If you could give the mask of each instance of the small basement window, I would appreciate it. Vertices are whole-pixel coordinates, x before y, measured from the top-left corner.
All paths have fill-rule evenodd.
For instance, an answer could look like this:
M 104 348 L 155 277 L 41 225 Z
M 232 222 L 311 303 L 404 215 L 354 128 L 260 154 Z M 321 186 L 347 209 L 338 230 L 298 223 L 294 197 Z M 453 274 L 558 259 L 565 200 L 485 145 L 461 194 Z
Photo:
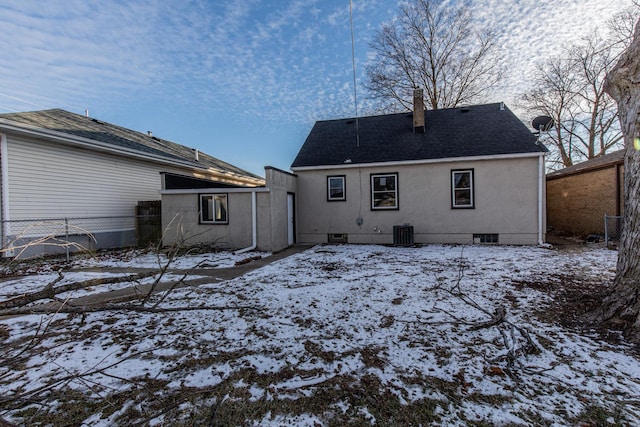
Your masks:
M 473 243 L 476 244 L 498 244 L 499 242 L 499 235 L 497 234 L 474 234 L 473 237 Z
M 328 235 L 328 243 L 333 244 L 344 243 L 344 244 L 348 243 L 348 234 L 344 233 L 331 233 L 329 234 Z

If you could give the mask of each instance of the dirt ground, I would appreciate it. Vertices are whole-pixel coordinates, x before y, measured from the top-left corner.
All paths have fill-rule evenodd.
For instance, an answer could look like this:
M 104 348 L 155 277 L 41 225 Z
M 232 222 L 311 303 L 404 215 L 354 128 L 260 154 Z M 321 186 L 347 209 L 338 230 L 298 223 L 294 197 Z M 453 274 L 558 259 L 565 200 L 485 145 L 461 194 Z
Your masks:
M 519 281 L 520 286 L 527 287 L 545 292 L 552 296 L 553 303 L 536 313 L 541 320 L 559 324 L 567 328 L 581 333 L 594 331 L 604 340 L 613 344 L 623 344 L 625 340 L 620 331 L 606 328 L 592 322 L 589 315 L 597 310 L 599 302 L 611 292 L 611 280 L 603 282 L 600 278 L 568 271 L 550 272 L 548 276 L 534 281 Z M 604 242 L 587 243 L 583 239 L 549 235 L 546 242 L 554 246 L 554 250 L 579 253 L 595 246 L 605 247 Z M 640 346 L 636 346 L 636 350 L 640 355 Z M 615 246 L 611 246 L 610 250 L 615 250 Z

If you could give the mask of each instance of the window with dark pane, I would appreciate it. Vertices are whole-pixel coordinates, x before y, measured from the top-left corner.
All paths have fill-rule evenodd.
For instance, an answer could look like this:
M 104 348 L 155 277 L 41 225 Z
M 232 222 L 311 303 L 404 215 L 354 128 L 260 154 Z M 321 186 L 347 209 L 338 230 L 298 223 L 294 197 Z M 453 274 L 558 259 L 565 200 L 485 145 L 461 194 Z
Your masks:
M 474 208 L 474 202 L 473 175 L 473 169 L 467 170 L 452 170 L 452 208 Z
M 200 215 L 200 223 L 205 224 L 224 224 L 228 223 L 228 194 L 201 194 L 200 197 L 199 209 Z
M 345 180 L 345 176 L 329 176 L 327 179 L 327 201 L 345 201 L 346 199 Z
M 372 209 L 376 210 L 381 209 L 398 209 L 398 200 L 397 173 L 392 174 L 375 174 L 371 175 L 371 191 Z

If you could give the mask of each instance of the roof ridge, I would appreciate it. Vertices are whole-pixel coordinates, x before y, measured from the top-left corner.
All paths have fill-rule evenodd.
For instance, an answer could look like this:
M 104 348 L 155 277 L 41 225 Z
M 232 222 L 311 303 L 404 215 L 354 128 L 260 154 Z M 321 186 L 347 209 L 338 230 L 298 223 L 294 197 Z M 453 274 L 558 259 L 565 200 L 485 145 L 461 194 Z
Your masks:
M 358 116 L 345 117 L 341 118 L 325 119 L 317 120 L 316 122 L 348 121 L 350 120 L 374 118 L 389 116 L 404 115 L 412 114 L 414 112 L 411 110 L 407 110 L 402 112 L 385 113 L 381 114 L 370 114 Z M 443 108 L 435 109 L 426 109 L 424 110 L 426 114 L 438 112 L 444 112 L 452 110 L 456 110 L 462 108 L 474 108 L 503 105 L 505 109 L 509 109 L 504 102 L 500 101 L 501 102 L 495 102 L 479 104 L 468 104 L 458 105 L 454 107 Z

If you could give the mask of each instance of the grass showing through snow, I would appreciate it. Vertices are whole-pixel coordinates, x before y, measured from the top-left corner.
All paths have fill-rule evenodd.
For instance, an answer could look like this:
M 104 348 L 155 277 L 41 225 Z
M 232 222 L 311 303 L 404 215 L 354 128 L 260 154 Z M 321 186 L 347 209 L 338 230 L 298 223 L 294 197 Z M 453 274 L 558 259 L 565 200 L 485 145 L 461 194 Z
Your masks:
M 593 246 L 569 251 L 527 247 L 434 245 L 414 248 L 347 246 L 318 246 L 250 272 L 236 279 L 174 289 L 158 304 L 158 294 L 144 304 L 110 305 L 89 313 L 55 313 L 1 318 L 0 418 L 19 424 L 86 425 L 327 425 L 640 425 L 640 370 L 634 349 L 602 340 L 597 334 L 577 329 L 579 310 L 567 310 L 565 296 L 607 287 L 615 272 L 616 252 Z M 32 275 L 19 281 L 20 292 L 36 291 L 52 279 Z M 229 265 L 225 253 L 204 255 L 209 269 Z M 204 259 L 179 259 L 177 268 L 191 268 Z M 138 263 L 129 259 L 121 267 L 149 267 L 140 257 Z M 8 289 L 18 283 L 9 279 L 0 298 L 11 298 Z M 112 258 L 102 265 L 119 267 Z

